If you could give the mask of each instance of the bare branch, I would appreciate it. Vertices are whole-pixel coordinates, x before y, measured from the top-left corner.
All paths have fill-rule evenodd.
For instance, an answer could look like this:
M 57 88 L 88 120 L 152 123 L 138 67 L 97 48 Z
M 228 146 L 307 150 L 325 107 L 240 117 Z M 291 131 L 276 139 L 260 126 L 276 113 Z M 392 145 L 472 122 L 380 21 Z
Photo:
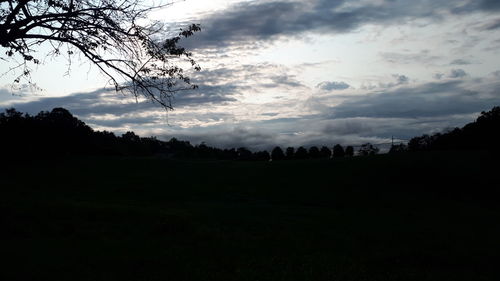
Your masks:
M 178 66 L 182 61 L 188 62 L 195 71 L 199 71 L 201 67 L 191 58 L 191 53 L 178 45 L 182 38 L 186 38 L 201 30 L 199 25 L 194 24 L 180 30 L 176 36 L 168 38 L 162 25 L 155 23 L 141 24 L 152 10 L 170 5 L 145 6 L 138 0 L 83 0 L 79 1 L 47 0 L 0 0 L 0 45 L 6 49 L 7 60 L 17 54 L 23 59 L 23 75 L 29 78 L 31 71 L 27 63 L 40 64 L 40 60 L 34 57 L 38 46 L 48 41 L 53 48 L 51 53 L 56 56 L 61 55 L 62 47 L 66 46 L 69 64 L 74 50 L 82 54 L 106 76 L 117 91 L 130 91 L 137 97 L 142 95 L 168 109 L 172 109 L 172 97 L 175 92 L 197 88 L 184 73 L 184 69 Z M 159 37 L 163 40 L 153 39 Z

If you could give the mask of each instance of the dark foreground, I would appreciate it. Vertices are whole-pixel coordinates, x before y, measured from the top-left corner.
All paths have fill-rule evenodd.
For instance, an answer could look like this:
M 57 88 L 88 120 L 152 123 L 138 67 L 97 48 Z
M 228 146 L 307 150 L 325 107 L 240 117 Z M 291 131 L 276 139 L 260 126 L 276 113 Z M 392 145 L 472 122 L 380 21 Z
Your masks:
M 1 169 L 0 205 L 0 250 L 3 261 L 0 267 L 0 280 L 257 280 L 500 280 L 500 240 L 499 167 L 496 157 L 483 153 L 449 153 L 441 153 L 382 156 L 331 161 L 279 162 L 220 162 L 143 159 L 94 158 L 44 161 L 10 162 Z

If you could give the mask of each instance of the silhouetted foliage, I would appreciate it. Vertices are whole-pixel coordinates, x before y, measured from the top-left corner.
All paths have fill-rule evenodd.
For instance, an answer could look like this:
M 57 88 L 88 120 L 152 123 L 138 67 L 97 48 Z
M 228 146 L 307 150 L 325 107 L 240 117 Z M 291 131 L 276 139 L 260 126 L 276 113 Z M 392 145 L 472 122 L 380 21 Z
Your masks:
M 8 157 L 55 156 L 78 155 L 157 156 L 171 158 L 211 159 L 254 161 L 282 160 L 316 158 L 329 158 L 330 150 L 326 147 L 322 147 L 320 151 L 316 146 L 311 147 L 309 152 L 303 147 L 299 147 L 295 152 L 293 147 L 288 147 L 285 154 L 280 147 L 275 147 L 271 155 L 266 151 L 252 152 L 248 149 L 243 147 L 236 149 L 220 149 L 211 147 L 204 143 L 194 146 L 189 142 L 173 138 L 168 141 L 162 141 L 152 137 L 141 137 L 130 131 L 118 137 L 113 132 L 101 131 L 95 131 L 63 108 L 55 108 L 51 111 L 43 111 L 33 116 L 18 111 L 11 108 L 0 114 L 0 156 Z M 500 142 L 500 107 L 495 107 L 492 111 L 482 112 L 475 122 L 468 124 L 461 129 L 457 128 L 446 133 L 438 133 L 431 136 L 427 135 L 413 138 L 409 143 L 407 148 L 404 144 L 395 145 L 391 147 L 390 153 L 400 153 L 408 150 L 412 151 L 452 149 L 470 149 L 497 150 Z M 341 145 L 335 145 L 333 149 L 333 157 L 353 156 L 354 150 L 352 146 L 347 146 L 344 151 Z M 359 155 L 373 155 L 379 152 L 378 148 L 367 142 L 359 150 Z
M 237 149 L 237 159 L 240 160 L 246 160 L 244 161 L 252 160 L 253 156 L 252 152 L 246 148 L 245 147 L 241 147 Z
M 282 149 L 278 146 L 274 148 L 271 153 L 271 159 L 274 161 L 278 161 L 283 160 L 285 159 L 285 155 Z
M 345 156 L 350 157 L 354 156 L 354 148 L 351 146 L 347 146 L 345 150 Z
M 408 146 L 409 150 L 413 151 L 417 151 L 428 150 L 430 149 L 431 144 L 433 141 L 430 136 L 426 134 L 419 137 L 415 137 L 410 140 L 408 144 Z M 439 135 L 441 134 L 436 134 L 436 136 Z
M 261 151 L 254 153 L 254 160 L 257 161 L 268 161 L 272 158 L 271 157 L 269 153 L 270 152 L 265 151 Z
M 303 147 L 302 146 L 298 148 L 295 153 L 295 159 L 307 159 L 309 155 L 308 154 L 307 150 Z
M 401 143 L 401 144 L 392 145 L 389 151 L 390 154 L 401 153 L 406 152 L 408 149 L 408 147 L 404 144 Z
M 76 118 L 68 111 L 62 108 L 54 108 L 51 112 L 43 111 L 34 116 L 22 113 L 12 108 L 0 114 L 0 155 L 4 157 L 25 157 L 79 155 L 104 155 L 127 156 L 155 156 L 171 158 L 194 159 L 210 159 L 256 161 L 269 161 L 271 155 L 266 151 L 261 151 L 254 153 L 243 147 L 237 149 L 220 149 L 211 147 L 204 143 L 194 146 L 189 142 L 173 138 L 168 141 L 161 141 L 154 137 L 141 137 L 130 131 L 118 136 L 111 132 L 103 131 L 95 131 L 84 123 Z
M 14 109 L 7 109 L 5 113 L 0 113 L 0 130 L 2 137 L 0 141 L 0 148 L 5 155 L 21 154 L 26 155 L 39 154 L 39 155 L 55 153 L 59 154 L 78 153 L 87 153 L 98 148 L 93 146 L 92 134 L 93 130 L 84 123 L 71 115 L 68 111 L 62 108 L 55 108 L 50 112 L 41 112 L 35 116 L 20 113 Z
M 22 78 L 31 84 L 32 67 L 43 63 L 45 59 L 37 56 L 43 48 L 48 49 L 47 56 L 60 56 L 68 60 L 70 66 L 73 59 L 83 58 L 94 64 L 118 91 L 128 90 L 136 96 L 142 95 L 168 109 L 173 108 L 171 103 L 173 92 L 195 88 L 181 67 L 185 61 L 197 71 L 201 69 L 192 58 L 192 54 L 178 45 L 181 39 L 189 37 L 200 30 L 200 25 L 193 24 L 181 29 L 178 34 L 172 35 L 164 23 L 148 20 L 148 14 L 154 10 L 170 5 L 171 3 L 156 5 L 152 1 L 130 0 L 90 0 L 66 1 L 2 0 L 0 4 L 0 46 L 6 49 L 5 57 L 0 57 L 1 60 L 15 63 L 10 69 L 20 69 L 20 75 L 13 80 L 18 84 Z
M 313 146 L 309 148 L 309 157 L 313 159 L 315 159 L 320 158 L 321 154 L 320 156 L 320 152 L 318 148 L 319 147 Z
M 320 150 L 320 157 L 326 159 L 330 159 L 332 154 L 332 152 L 328 147 L 324 146 L 322 146 Z
M 333 148 L 333 157 L 336 158 L 344 157 L 346 153 L 345 153 L 344 149 L 340 144 L 336 144 Z
M 423 135 L 419 137 L 415 137 L 410 140 L 408 144 L 408 150 L 413 151 L 442 150 L 499 150 L 500 136 L 500 108 L 498 106 L 487 112 L 481 112 L 481 115 L 473 122 L 466 125 L 462 128 L 456 128 L 450 131 L 443 133 L 437 133 L 433 135 Z
M 173 158 L 206 158 L 226 160 L 245 159 L 250 160 L 254 158 L 259 159 L 270 159 L 261 151 L 255 158 L 250 151 L 223 150 L 210 147 L 203 143 L 197 146 L 192 146 L 188 141 L 181 141 L 174 138 L 166 142 L 158 140 L 154 137 L 141 137 L 130 131 L 117 138 L 112 132 L 102 131 L 95 131 L 81 121 L 76 118 L 67 110 L 62 108 L 54 108 L 51 112 L 43 111 L 34 116 L 22 113 L 12 108 L 0 114 L 0 152 L 2 156 L 7 157 L 83 155 L 114 155 L 147 156 L 155 155 Z
M 217 159 L 226 160 L 233 160 L 237 159 L 238 154 L 236 150 L 237 149 L 232 148 L 230 149 L 226 149 L 222 150 L 218 149 L 216 151 Z
M 378 153 L 379 151 L 379 149 L 371 144 L 372 143 L 366 143 L 362 145 L 358 151 L 358 154 L 361 156 L 365 156 L 374 155 Z
M 294 159 L 295 155 L 295 151 L 294 147 L 287 147 L 286 151 L 286 155 L 285 156 L 287 160 L 289 160 Z
M 199 158 L 216 158 L 216 154 L 214 150 L 203 142 L 200 145 L 196 146 L 195 145 L 196 155 Z

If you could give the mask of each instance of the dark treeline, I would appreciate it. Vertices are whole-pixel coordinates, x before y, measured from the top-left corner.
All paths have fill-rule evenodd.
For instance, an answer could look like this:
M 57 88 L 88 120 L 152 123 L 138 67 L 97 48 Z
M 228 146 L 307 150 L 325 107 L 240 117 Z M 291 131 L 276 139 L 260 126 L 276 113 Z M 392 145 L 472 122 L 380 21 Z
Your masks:
M 438 133 L 431 135 L 424 135 L 412 138 L 409 142 L 407 149 L 410 151 L 422 151 L 445 150 L 481 150 L 498 151 L 500 143 L 500 108 L 498 106 L 487 112 L 482 112 L 475 122 L 470 123 L 461 128 L 456 128 L 450 131 L 443 133 Z M 395 147 L 395 151 L 404 149 L 402 147 Z
M 74 116 L 67 110 L 63 108 L 55 108 L 51 111 L 43 111 L 35 115 L 24 114 L 12 108 L 0 114 L 0 152 L 2 157 L 58 156 L 73 155 L 104 155 L 127 156 L 162 156 L 172 158 L 233 160 L 256 161 L 281 160 L 318 158 L 331 158 L 332 154 L 331 150 L 326 147 L 318 148 L 314 146 L 308 149 L 301 147 L 297 149 L 291 147 L 287 148 L 285 153 L 280 147 L 273 148 L 271 155 L 268 151 L 253 152 L 244 147 L 227 149 L 214 148 L 203 143 L 199 145 L 193 145 L 187 141 L 183 141 L 173 138 L 168 141 L 161 141 L 154 137 L 141 137 L 132 132 L 128 132 L 119 136 L 107 131 L 96 131 Z M 353 156 L 353 147 L 347 147 L 346 151 L 338 144 L 333 151 L 333 157 Z
M 187 142 L 173 138 L 167 142 L 159 140 L 154 137 L 141 137 L 132 132 L 128 132 L 120 136 L 108 131 L 95 131 L 83 122 L 75 117 L 67 110 L 63 108 L 54 108 L 51 112 L 43 111 L 33 116 L 22 113 L 14 109 L 7 109 L 4 113 L 0 113 L 0 151 L 3 156 L 17 157 L 22 156 L 53 156 L 76 155 L 105 155 L 128 156 L 161 156 L 183 158 L 208 158 L 225 159 L 264 160 L 269 159 L 269 154 L 265 152 L 253 153 L 243 148 L 237 149 L 218 149 L 202 144 L 194 146 Z
M 141 137 L 132 132 L 128 132 L 120 136 L 108 131 L 96 131 L 74 116 L 67 110 L 63 108 L 55 108 L 51 111 L 43 111 L 35 115 L 24 114 L 14 109 L 7 109 L 4 113 L 0 113 L 0 152 L 2 157 L 59 156 L 72 155 L 104 155 L 127 156 L 160 156 L 172 158 L 259 161 L 276 161 L 298 159 L 328 159 L 354 156 L 355 152 L 352 146 L 344 147 L 338 144 L 331 148 L 324 146 L 320 148 L 313 146 L 308 149 L 304 147 L 288 147 L 284 150 L 278 146 L 270 151 L 263 151 L 253 152 L 244 147 L 228 149 L 223 149 L 211 147 L 203 143 L 199 145 L 193 145 L 187 141 L 183 141 L 173 138 L 168 141 L 161 141 L 154 137 Z M 403 144 L 393 145 L 389 152 L 396 153 L 413 151 L 478 149 L 497 150 L 500 142 L 500 107 L 494 107 L 490 112 L 482 112 L 475 122 L 468 124 L 462 128 L 458 128 L 446 133 L 438 133 L 430 136 L 425 135 L 411 139 L 407 146 Z M 360 147 L 356 154 L 362 156 L 378 154 L 379 149 L 368 142 Z

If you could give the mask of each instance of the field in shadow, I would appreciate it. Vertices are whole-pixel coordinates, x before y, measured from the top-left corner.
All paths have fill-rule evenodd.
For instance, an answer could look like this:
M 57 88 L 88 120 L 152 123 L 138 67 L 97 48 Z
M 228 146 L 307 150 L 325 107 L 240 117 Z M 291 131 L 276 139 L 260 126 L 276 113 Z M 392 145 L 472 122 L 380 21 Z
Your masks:
M 4 163 L 1 170 L 0 205 L 0 244 L 3 260 L 0 280 L 305 280 L 499 280 L 498 264 L 500 249 L 500 208 L 498 204 L 498 157 L 482 152 L 458 152 L 448 151 L 383 155 L 332 160 L 286 161 L 281 162 L 181 161 L 149 158 L 89 157 Z

